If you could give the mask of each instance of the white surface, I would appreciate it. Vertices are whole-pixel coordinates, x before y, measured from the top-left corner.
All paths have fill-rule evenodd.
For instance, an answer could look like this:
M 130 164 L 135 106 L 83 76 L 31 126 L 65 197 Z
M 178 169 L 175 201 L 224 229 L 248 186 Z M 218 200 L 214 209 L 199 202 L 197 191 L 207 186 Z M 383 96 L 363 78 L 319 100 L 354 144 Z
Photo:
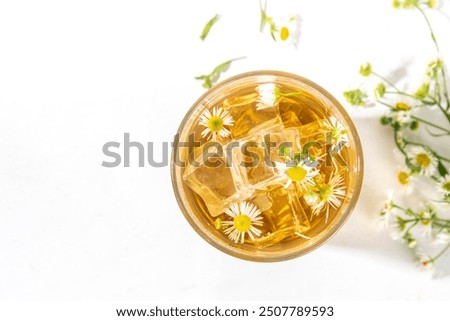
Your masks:
M 413 257 L 402 245 L 391 241 L 387 232 L 378 232 L 377 214 L 387 189 L 394 186 L 395 165 L 389 131 L 377 124 L 379 111 L 351 110 L 364 145 L 366 165 L 364 188 L 356 210 L 338 235 L 320 249 L 302 258 L 276 264 L 261 264 L 242 261 L 221 253 L 202 240 L 185 221 L 173 196 L 169 168 L 134 167 L 102 168 L 102 145 L 109 141 L 123 142 L 123 134 L 128 131 L 134 141 L 159 143 L 171 140 L 184 114 L 203 89 L 193 76 L 208 72 L 221 61 L 240 56 L 248 58 L 234 64 L 224 77 L 255 69 L 278 69 L 300 74 L 322 85 L 342 101 L 341 92 L 359 83 L 358 70 L 360 63 L 370 60 L 382 74 L 399 75 L 398 65 L 423 67 L 432 57 L 433 49 L 418 13 L 394 11 L 389 1 L 269 1 L 269 9 L 276 17 L 298 12 L 303 18 L 302 38 L 298 50 L 281 47 L 266 34 L 259 34 L 259 10 L 257 1 L 47 1 L 1 1 L 0 10 L 0 299 L 226 299 L 230 300 L 313 299 L 449 299 L 450 278 L 434 280 L 416 268 Z M 433 13 L 431 17 L 441 39 L 448 39 L 449 22 L 443 14 Z M 198 37 L 205 22 L 217 12 L 223 16 L 203 44 Z M 441 41 L 448 58 L 449 44 Z M 449 12 L 449 1 L 443 11 Z

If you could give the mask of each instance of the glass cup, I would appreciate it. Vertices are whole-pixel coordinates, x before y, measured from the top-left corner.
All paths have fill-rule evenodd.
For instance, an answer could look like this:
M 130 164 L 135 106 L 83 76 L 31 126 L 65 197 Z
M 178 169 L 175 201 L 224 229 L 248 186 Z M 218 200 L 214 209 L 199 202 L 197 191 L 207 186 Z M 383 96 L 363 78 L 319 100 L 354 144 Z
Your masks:
M 201 96 L 192 106 L 182 121 L 174 142 L 171 163 L 171 172 L 174 191 L 182 212 L 195 231 L 210 244 L 228 254 L 242 259 L 265 262 L 291 259 L 305 254 L 319 247 L 338 231 L 353 210 L 360 192 L 363 176 L 363 157 L 361 145 L 355 126 L 347 113 L 337 100 L 321 87 L 309 80 L 290 73 L 275 71 L 255 71 L 234 76 L 216 85 Z

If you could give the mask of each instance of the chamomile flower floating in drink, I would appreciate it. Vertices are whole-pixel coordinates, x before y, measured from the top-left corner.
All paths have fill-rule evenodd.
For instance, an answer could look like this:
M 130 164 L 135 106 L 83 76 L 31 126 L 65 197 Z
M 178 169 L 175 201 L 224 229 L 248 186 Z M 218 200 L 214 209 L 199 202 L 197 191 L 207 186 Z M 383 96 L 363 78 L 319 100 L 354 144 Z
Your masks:
M 413 165 L 419 169 L 420 173 L 427 176 L 431 176 L 435 172 L 437 164 L 436 158 L 426 149 L 421 146 L 417 146 L 409 149 L 408 153 L 408 157 Z
M 331 143 L 333 148 L 339 145 L 345 146 L 349 146 L 349 139 L 347 134 L 347 130 L 344 125 L 342 125 L 334 116 L 330 116 L 325 122 L 323 130 L 322 130 L 327 140 L 327 143 Z
M 216 138 L 225 138 L 229 137 L 231 133 L 226 127 L 230 127 L 234 125 L 234 121 L 227 111 L 219 107 L 214 107 L 211 113 L 207 108 L 200 117 L 199 125 L 206 127 L 201 133 L 202 137 L 207 137 L 212 136 L 213 141 L 218 139 Z
M 305 201 L 310 207 L 315 206 L 318 204 L 319 200 L 319 195 L 313 190 L 312 186 L 308 186 L 307 191 L 303 196 L 303 197 Z
M 265 83 L 267 84 L 262 84 L 257 86 L 256 89 L 259 95 L 257 102 L 256 109 L 259 110 L 272 107 L 278 104 L 281 95 L 280 94 L 280 90 L 276 84 L 272 83 Z
M 256 237 L 261 235 L 261 231 L 255 226 L 263 226 L 263 221 L 262 223 L 263 218 L 260 216 L 261 212 L 256 206 L 248 202 L 244 201 L 239 203 L 233 203 L 229 208 L 225 210 L 225 214 L 226 214 L 234 220 L 226 221 L 222 221 L 221 225 L 225 228 L 224 233 L 228 235 L 231 240 L 236 243 L 244 243 L 246 233 L 253 241 Z
M 281 91 L 277 85 L 273 83 L 266 83 L 257 86 L 256 89 L 258 95 L 256 107 L 256 110 L 261 110 L 275 106 L 279 103 L 282 98 L 295 97 L 300 96 L 301 92 L 288 92 L 286 93 Z
M 298 187 L 303 187 L 307 184 L 311 184 L 313 179 L 319 172 L 312 164 L 305 161 L 305 160 L 299 161 L 289 161 L 286 163 L 275 162 L 276 167 L 280 173 L 282 178 L 286 179 L 285 188 L 289 188 L 293 181 Z
M 317 215 L 325 208 L 326 217 L 325 221 L 328 222 L 329 212 L 330 206 L 335 209 L 342 205 L 342 200 L 345 196 L 345 189 L 343 177 L 340 174 L 334 173 L 327 183 L 319 183 L 316 185 L 318 192 L 318 202 L 312 208 L 314 214 Z

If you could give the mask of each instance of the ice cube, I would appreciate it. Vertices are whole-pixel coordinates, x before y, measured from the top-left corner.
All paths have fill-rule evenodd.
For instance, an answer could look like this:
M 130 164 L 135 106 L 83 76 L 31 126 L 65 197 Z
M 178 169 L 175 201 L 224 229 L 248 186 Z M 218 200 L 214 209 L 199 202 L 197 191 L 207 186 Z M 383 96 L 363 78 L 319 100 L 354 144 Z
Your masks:
M 271 205 L 268 209 L 262 210 L 262 214 L 270 232 L 262 237 L 255 240 L 255 245 L 262 247 L 266 247 L 274 244 L 284 239 L 291 237 L 295 237 L 297 232 L 303 235 L 310 227 L 310 222 L 301 204 L 294 186 L 288 189 L 278 185 L 275 185 L 265 191 L 261 191 L 260 193 L 266 193 L 268 201 Z M 256 199 L 263 197 L 257 192 L 253 198 Z
M 203 145 L 197 149 L 195 162 L 189 162 L 186 167 L 183 178 L 187 185 L 202 198 L 211 216 L 215 217 L 223 213 L 225 209 L 229 207 L 232 203 L 244 200 L 250 198 L 255 191 L 245 188 L 241 175 L 235 165 L 236 161 L 235 156 L 233 162 L 228 165 L 224 155 L 218 154 L 214 156 Z
M 282 229 L 291 226 L 297 226 L 299 233 L 308 228 L 310 224 L 305 212 L 300 203 L 295 186 L 292 185 L 291 188 L 286 189 L 283 185 L 267 193 L 272 200 L 272 206 L 268 211 L 268 215 L 273 219 L 273 230 Z
M 280 107 L 279 105 L 280 115 L 281 117 L 285 128 L 294 127 L 299 127 L 303 124 L 298 115 L 301 114 L 303 108 L 300 107 L 297 101 L 289 98 L 285 98 L 280 101 Z
M 297 128 L 300 134 L 300 139 L 303 144 L 314 139 L 316 140 L 320 137 L 324 137 L 324 133 L 323 131 L 326 124 L 326 120 L 324 119 L 319 119 L 305 124 Z
M 253 135 L 248 132 L 257 133 L 261 130 L 272 128 L 283 128 L 283 126 L 279 111 L 278 105 L 257 110 L 256 105 L 256 96 L 250 103 L 244 104 L 223 104 L 224 109 L 229 112 L 234 121 L 234 125 L 230 127 L 231 134 L 233 139 L 240 140 L 249 135 Z
M 287 111 L 283 113 L 280 114 L 285 128 L 294 127 L 298 127 L 302 126 L 302 123 L 300 122 L 296 113 L 292 111 Z
M 286 128 L 281 130 L 277 132 L 267 133 L 263 133 L 266 146 L 271 143 L 270 154 L 270 160 L 273 162 L 286 162 L 286 155 L 291 156 L 297 153 L 301 153 L 302 146 L 300 140 L 300 134 L 298 128 Z
M 260 134 L 253 137 L 248 136 L 238 141 L 233 141 L 239 148 L 233 149 L 233 154 L 236 158 L 234 165 L 240 173 L 245 188 L 254 190 L 263 189 L 269 184 L 273 184 L 272 181 L 279 179 L 275 168 L 270 159 L 269 151 L 264 143 L 264 138 Z

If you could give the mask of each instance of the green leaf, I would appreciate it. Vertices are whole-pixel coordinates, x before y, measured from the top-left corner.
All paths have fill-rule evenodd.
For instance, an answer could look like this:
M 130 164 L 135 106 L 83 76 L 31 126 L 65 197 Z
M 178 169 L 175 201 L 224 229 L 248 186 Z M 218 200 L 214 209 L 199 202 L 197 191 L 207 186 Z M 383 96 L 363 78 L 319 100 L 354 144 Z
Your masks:
M 375 91 L 375 93 L 378 98 L 382 98 L 384 95 L 386 91 L 386 89 L 384 83 L 380 83 L 376 86 Z
M 429 63 L 427 69 L 426 73 L 428 77 L 432 78 L 436 78 L 438 74 L 439 70 L 441 70 L 443 67 L 443 61 L 439 59 L 438 60 L 434 60 Z
M 232 62 L 236 61 L 237 60 L 243 59 L 246 57 L 240 57 L 238 58 L 232 59 L 222 63 L 215 67 L 211 73 L 197 76 L 196 75 L 195 79 L 203 81 L 202 85 L 203 87 L 208 89 L 212 87 L 218 80 L 220 77 L 222 73 L 226 72 L 229 68 Z
M 399 216 L 397 216 L 397 225 L 400 231 L 403 231 L 405 229 L 406 223 L 404 219 Z
M 418 6 L 419 4 L 419 0 L 404 0 L 403 7 L 406 8 L 413 8 Z
M 427 96 L 429 92 L 430 84 L 428 83 L 423 83 L 417 90 L 415 94 L 415 96 L 419 99 L 423 99 Z
M 263 31 L 265 26 L 267 22 L 268 17 L 266 13 L 267 1 L 265 3 L 263 7 L 261 0 L 259 1 L 260 9 L 261 20 L 260 23 L 260 32 L 262 32 Z
M 205 39 L 208 35 L 213 25 L 219 20 L 220 16 L 221 15 L 216 14 L 215 16 L 208 21 L 204 27 L 202 32 L 200 36 L 200 38 L 203 42 Z
M 409 126 L 412 131 L 413 129 L 413 131 L 418 129 L 420 127 L 420 123 L 416 120 L 413 120 L 410 124 Z
M 372 67 L 370 63 L 366 63 L 360 66 L 360 71 L 359 71 L 361 76 L 366 77 L 370 76 L 372 73 Z
M 438 4 L 437 1 L 438 0 L 428 0 L 427 3 L 428 7 L 431 8 L 436 8 Z
M 445 177 L 448 173 L 448 171 L 441 161 L 438 162 L 438 168 L 437 166 L 440 175 L 443 177 Z
M 364 100 L 367 96 L 366 94 L 359 89 L 354 89 L 356 90 L 345 91 L 343 94 L 345 98 L 351 105 L 356 106 L 364 106 L 365 104 L 365 100 Z
M 380 123 L 383 125 L 390 125 L 392 122 L 392 118 L 391 118 L 387 116 L 382 116 L 380 119 Z
M 392 2 L 392 6 L 396 9 L 399 9 L 400 8 L 402 4 L 400 0 L 393 0 Z

